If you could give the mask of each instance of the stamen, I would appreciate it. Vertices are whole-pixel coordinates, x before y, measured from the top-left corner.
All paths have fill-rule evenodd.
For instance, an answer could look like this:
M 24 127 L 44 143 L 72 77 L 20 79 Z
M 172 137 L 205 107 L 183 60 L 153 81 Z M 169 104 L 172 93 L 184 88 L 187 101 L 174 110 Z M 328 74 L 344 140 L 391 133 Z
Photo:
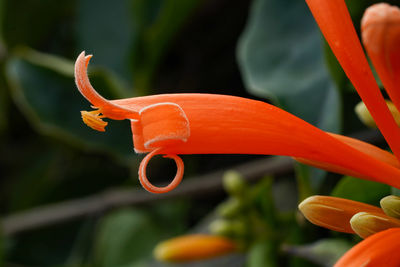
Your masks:
M 177 187 L 180 183 L 182 179 L 184 172 L 184 164 L 181 158 L 176 155 L 166 155 L 162 157 L 174 159 L 177 167 L 177 172 L 174 178 L 170 184 L 164 187 L 157 187 L 150 183 L 146 175 L 146 169 L 149 162 L 152 157 L 159 154 L 160 148 L 159 148 L 152 151 L 146 155 L 140 164 L 139 171 L 139 180 L 142 186 L 148 191 L 152 193 L 165 193 L 170 191 Z
M 106 127 L 108 123 L 102 120 L 105 116 L 101 115 L 100 116 L 101 112 L 100 110 L 96 110 L 92 111 L 81 111 L 81 114 L 83 122 L 88 126 L 93 129 L 99 131 L 104 132 Z

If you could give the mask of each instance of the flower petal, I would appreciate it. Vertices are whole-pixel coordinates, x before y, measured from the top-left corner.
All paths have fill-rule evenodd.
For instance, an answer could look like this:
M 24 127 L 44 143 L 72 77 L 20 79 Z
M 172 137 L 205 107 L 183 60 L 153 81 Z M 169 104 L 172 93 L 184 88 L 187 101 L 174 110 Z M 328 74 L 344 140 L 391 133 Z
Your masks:
M 400 266 L 400 253 L 398 253 L 400 245 L 400 228 L 393 228 L 378 233 L 367 238 L 348 251 L 333 267 L 375 267 L 379 266 L 392 267 L 396 267 Z
M 374 158 L 379 161 L 386 163 L 398 169 L 400 168 L 400 164 L 397 160 L 395 156 L 389 152 L 368 143 L 353 138 L 331 133 L 329 133 L 330 135 L 352 147 Z M 368 176 L 365 176 L 365 174 L 359 173 L 351 169 L 346 169 L 341 166 L 329 164 L 330 163 L 314 161 L 302 158 L 293 158 L 296 160 L 304 164 L 310 165 L 318 168 L 333 172 L 340 173 L 360 178 L 368 179 Z
M 148 191 L 152 193 L 165 193 L 170 191 L 177 187 L 180 183 L 183 177 L 184 171 L 184 164 L 181 158 L 176 155 L 165 155 L 164 157 L 173 159 L 175 161 L 177 168 L 177 172 L 175 176 L 170 184 L 164 187 L 157 187 L 150 183 L 147 177 L 146 171 L 148 163 L 152 157 L 158 154 L 160 149 L 156 149 L 151 152 L 147 154 L 140 164 L 139 169 L 139 180 L 142 186 Z
M 117 105 L 99 95 L 90 83 L 89 79 L 87 75 L 87 68 L 92 55 L 85 56 L 85 52 L 82 52 L 78 57 L 75 64 L 75 81 L 78 89 L 85 98 L 94 106 L 100 109 L 101 113 L 103 113 L 106 117 L 117 120 L 129 118 L 134 119 L 138 117 L 138 113 L 133 110 L 127 109 L 123 107 Z
M 328 43 L 346 74 L 353 84 L 361 98 L 367 107 L 392 150 L 398 159 L 400 158 L 400 130 L 387 107 L 379 88 L 374 78 L 358 38 L 344 0 L 306 0 L 307 3 L 312 13 Z

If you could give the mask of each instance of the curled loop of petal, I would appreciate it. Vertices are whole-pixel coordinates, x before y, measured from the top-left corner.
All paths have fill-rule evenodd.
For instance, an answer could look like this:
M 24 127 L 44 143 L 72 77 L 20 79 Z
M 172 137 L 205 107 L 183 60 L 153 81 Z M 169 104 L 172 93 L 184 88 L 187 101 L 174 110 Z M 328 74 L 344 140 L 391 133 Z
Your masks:
M 170 191 L 177 187 L 180 183 L 182 179 L 184 172 L 184 164 L 182 160 L 179 156 L 175 155 L 166 155 L 163 157 L 172 159 L 175 161 L 177 168 L 177 172 L 174 178 L 170 183 L 170 184 L 164 187 L 158 187 L 151 184 L 147 177 L 146 173 L 146 169 L 148 164 L 152 157 L 159 154 L 160 149 L 156 149 L 151 152 L 145 156 L 140 165 L 139 170 L 139 180 L 142 186 L 148 191 L 152 193 L 165 193 Z

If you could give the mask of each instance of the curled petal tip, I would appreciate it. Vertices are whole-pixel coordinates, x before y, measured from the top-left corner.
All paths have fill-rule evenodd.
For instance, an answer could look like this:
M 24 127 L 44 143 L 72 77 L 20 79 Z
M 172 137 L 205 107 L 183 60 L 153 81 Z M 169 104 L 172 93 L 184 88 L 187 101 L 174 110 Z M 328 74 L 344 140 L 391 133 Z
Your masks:
M 141 163 L 139 167 L 139 180 L 144 189 L 146 189 L 148 192 L 160 194 L 161 193 L 166 193 L 172 190 L 177 187 L 180 183 L 183 177 L 184 171 L 184 164 L 182 160 L 179 156 L 175 155 L 165 155 L 162 157 L 172 159 L 175 161 L 177 168 L 177 172 L 173 180 L 167 186 L 163 187 L 158 187 L 151 184 L 147 177 L 146 173 L 146 169 L 149 162 L 152 157 L 158 154 L 160 149 L 155 149 L 145 156 Z

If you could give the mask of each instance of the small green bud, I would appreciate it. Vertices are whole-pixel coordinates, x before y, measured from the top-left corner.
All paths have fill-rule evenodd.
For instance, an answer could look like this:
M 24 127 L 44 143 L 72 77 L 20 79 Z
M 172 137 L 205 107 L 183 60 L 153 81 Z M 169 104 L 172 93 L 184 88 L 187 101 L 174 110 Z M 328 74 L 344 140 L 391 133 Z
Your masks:
M 381 199 L 380 204 L 384 212 L 389 216 L 400 219 L 400 197 L 392 195 L 390 195 Z
M 223 176 L 223 184 L 225 189 L 230 195 L 237 196 L 243 196 L 247 188 L 247 184 L 243 178 L 241 174 L 235 171 L 227 171 Z
M 371 128 L 377 128 L 376 124 L 365 104 L 362 101 L 356 105 L 355 108 L 355 112 L 361 121 L 367 126 Z M 400 113 L 397 109 L 395 105 L 390 101 L 386 101 L 387 106 L 393 117 L 398 125 L 400 126 Z
M 232 221 L 226 220 L 216 220 L 210 224 L 209 229 L 212 234 L 228 237 L 240 237 L 246 235 L 247 231 L 247 229 L 246 225 L 243 221 L 239 220 Z
M 377 128 L 376 124 L 373 118 L 367 108 L 365 104 L 361 100 L 355 107 L 355 112 L 356 114 L 363 124 L 371 128 Z
M 231 198 L 226 201 L 220 204 L 217 209 L 217 214 L 223 217 L 227 218 L 231 218 L 240 213 L 243 208 L 243 203 L 237 198 Z

